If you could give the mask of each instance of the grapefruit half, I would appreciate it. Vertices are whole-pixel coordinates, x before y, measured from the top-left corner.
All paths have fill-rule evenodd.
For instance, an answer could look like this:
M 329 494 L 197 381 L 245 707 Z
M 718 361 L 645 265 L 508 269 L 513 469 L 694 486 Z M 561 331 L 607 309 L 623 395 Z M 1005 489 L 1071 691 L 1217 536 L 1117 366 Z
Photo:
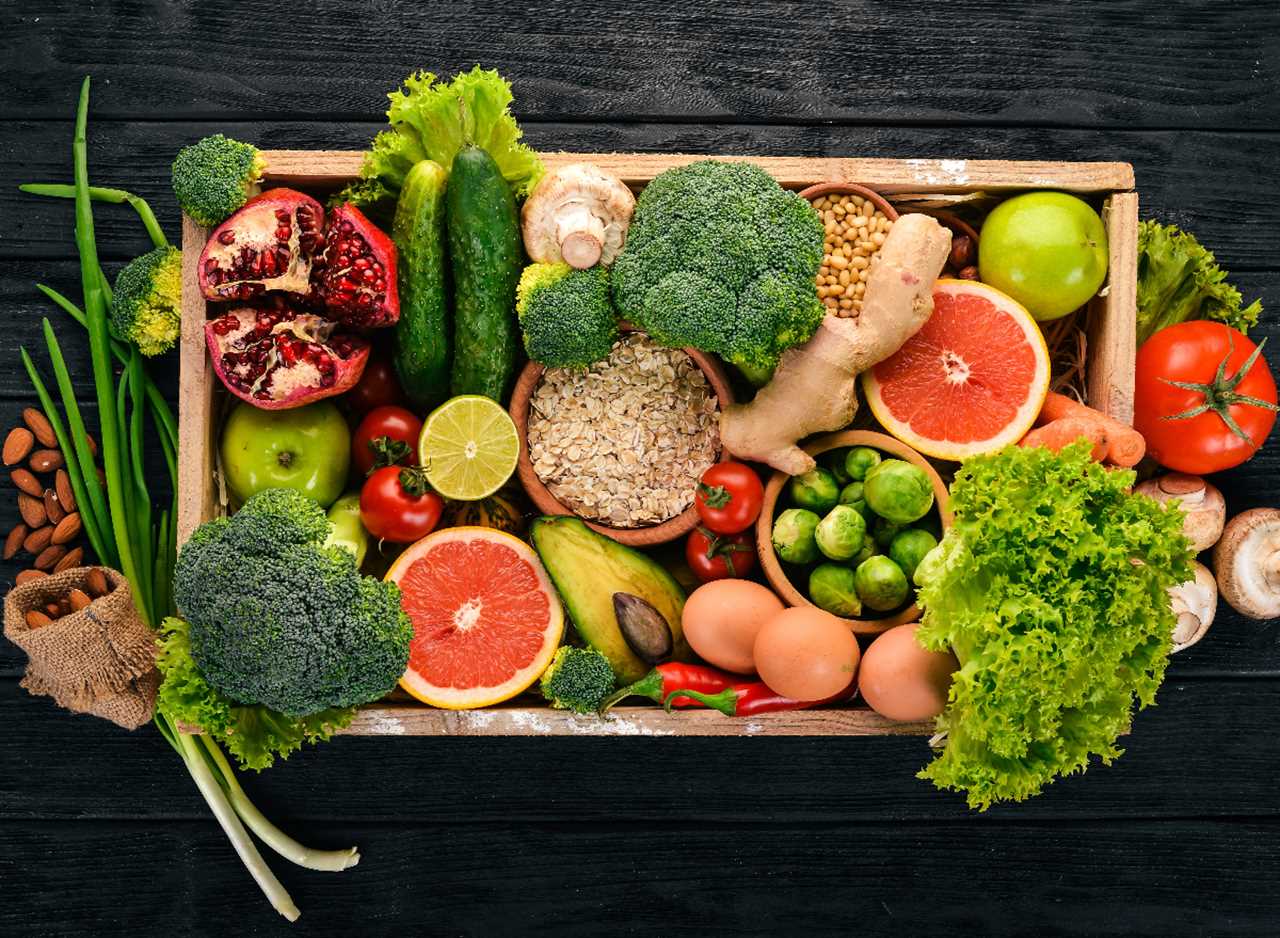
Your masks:
M 1018 442 L 1032 426 L 1043 405 L 1050 381 L 1050 361 L 1044 338 L 1036 322 L 1024 307 L 998 290 L 975 281 L 943 279 L 937 282 L 933 291 L 934 311 L 923 327 L 894 354 L 862 374 L 863 389 L 873 413 L 888 432 L 927 456 L 957 461 Z
M 385 576 L 402 590 L 402 605 L 414 627 L 407 669 L 399 684 L 409 693 L 426 704 L 447 709 L 467 709 L 498 703 L 521 693 L 536 681 L 549 664 L 563 637 L 564 619 L 559 599 L 537 555 L 527 544 L 506 533 L 483 527 L 454 527 L 435 532 L 407 548 Z

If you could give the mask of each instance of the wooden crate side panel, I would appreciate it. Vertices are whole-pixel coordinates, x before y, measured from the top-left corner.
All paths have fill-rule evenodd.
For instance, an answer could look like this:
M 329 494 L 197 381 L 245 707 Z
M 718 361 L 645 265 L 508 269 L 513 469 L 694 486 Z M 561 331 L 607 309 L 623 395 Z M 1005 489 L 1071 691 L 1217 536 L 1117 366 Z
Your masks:
M 1109 276 L 1105 295 L 1095 299 L 1092 320 L 1092 331 L 1088 338 L 1087 396 L 1090 405 L 1127 424 L 1133 420 L 1136 343 L 1136 303 L 1138 196 L 1137 192 L 1118 192 L 1113 194 L 1104 210 L 1109 246 Z
M 689 710 L 670 714 L 658 707 L 621 707 L 606 717 L 576 715 L 569 712 L 520 704 L 462 711 L 439 710 L 413 703 L 381 703 L 361 708 L 354 722 L 341 733 L 354 735 L 425 736 L 496 736 L 519 735 L 560 736 L 806 736 L 825 735 L 836 736 L 933 735 L 933 722 L 894 723 L 865 708 L 832 709 L 764 714 L 754 718 L 731 718 L 710 710 Z
M 206 312 L 197 274 L 199 256 L 208 236 L 208 231 L 183 215 L 182 307 L 179 392 L 179 488 L 177 530 L 177 543 L 181 546 L 199 524 L 215 516 L 217 509 L 214 486 L 214 404 L 213 395 L 217 380 L 207 355 L 204 331 Z
M 613 172 L 631 185 L 643 184 L 664 170 L 709 158 L 756 163 L 789 188 L 802 188 L 816 182 L 834 180 L 863 183 L 888 194 L 914 191 L 957 192 L 985 189 L 1011 190 L 1049 188 L 1078 192 L 1106 192 L 1133 188 L 1134 178 L 1131 164 L 1107 162 L 1077 162 L 815 157 L 730 156 L 711 154 L 580 153 L 548 152 L 540 154 L 548 169 L 586 160 Z M 275 151 L 264 151 L 267 177 L 274 183 L 339 187 L 358 174 L 364 155 L 356 151 Z

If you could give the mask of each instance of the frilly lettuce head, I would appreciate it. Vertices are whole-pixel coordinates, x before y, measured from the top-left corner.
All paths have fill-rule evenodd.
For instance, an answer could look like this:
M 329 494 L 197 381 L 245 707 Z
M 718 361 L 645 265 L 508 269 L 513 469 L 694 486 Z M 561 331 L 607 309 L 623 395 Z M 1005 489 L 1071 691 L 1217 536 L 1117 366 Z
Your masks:
M 970 806 L 985 810 L 993 802 L 1031 797 L 1057 776 L 1083 770 L 1095 754 L 1106 764 L 1122 753 L 1115 741 L 1129 727 L 1132 708 L 1150 705 L 1163 678 L 1175 623 L 1166 589 L 1192 579 L 1192 554 L 1182 530 L 1182 510 L 1130 492 L 1135 474 L 1106 468 L 1092 461 L 1088 444 L 1076 443 L 1059 453 L 1017 447 L 967 460 L 957 474 L 950 498 L 955 524 L 917 569 L 918 599 L 924 613 L 917 640 L 932 650 L 953 649 L 959 661 L 946 708 L 936 721 L 946 744 L 940 755 L 919 774 L 939 787 L 965 791 Z

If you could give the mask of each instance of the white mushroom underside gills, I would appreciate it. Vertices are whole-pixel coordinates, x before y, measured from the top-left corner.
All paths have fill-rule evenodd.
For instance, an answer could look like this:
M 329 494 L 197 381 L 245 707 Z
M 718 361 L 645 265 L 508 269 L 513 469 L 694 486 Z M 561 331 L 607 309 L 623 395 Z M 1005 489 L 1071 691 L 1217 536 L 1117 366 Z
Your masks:
M 1180 652 L 1201 640 L 1214 621 L 1218 598 L 1218 588 L 1212 573 L 1202 564 L 1196 561 L 1194 579 L 1169 590 L 1172 610 L 1176 618 L 1171 653 Z
M 1280 509 L 1257 508 L 1241 513 L 1229 522 L 1213 553 L 1214 566 L 1221 595 L 1237 611 L 1252 618 L 1265 619 L 1280 617 Z
M 522 229 L 526 250 L 532 260 L 541 263 L 564 262 L 577 269 L 585 269 L 598 264 L 610 265 L 622 249 L 635 205 L 634 195 L 618 177 L 591 164 L 575 162 L 545 175 L 528 198 L 522 211 Z

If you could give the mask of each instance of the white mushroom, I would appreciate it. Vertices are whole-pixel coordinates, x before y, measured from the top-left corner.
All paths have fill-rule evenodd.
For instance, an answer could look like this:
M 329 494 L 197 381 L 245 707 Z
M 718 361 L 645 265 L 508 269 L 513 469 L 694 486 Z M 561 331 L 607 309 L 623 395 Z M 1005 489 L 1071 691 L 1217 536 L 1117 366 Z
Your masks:
M 1199 477 L 1175 472 L 1142 483 L 1136 487 L 1135 491 L 1149 496 L 1162 503 L 1173 501 L 1178 502 L 1185 513 L 1184 532 L 1191 541 L 1193 550 L 1198 553 L 1214 545 L 1221 536 L 1225 521 L 1225 502 L 1219 490 Z
M 1280 618 L 1280 509 L 1256 508 L 1244 512 L 1231 519 L 1214 550 L 1213 559 L 1218 585 L 1224 600 L 1242 615 L 1257 619 Z
M 621 251 L 635 206 L 635 197 L 621 179 L 588 162 L 567 165 L 545 175 L 527 199 L 522 212 L 522 228 L 526 251 L 532 260 L 543 263 L 564 262 L 577 269 L 585 269 L 600 263 L 609 266 Z
M 1177 620 L 1173 633 L 1173 646 L 1170 653 L 1179 652 L 1198 642 L 1207 632 L 1214 620 L 1218 598 L 1218 589 L 1212 573 L 1202 564 L 1196 561 L 1194 579 L 1169 590 L 1172 608 Z

